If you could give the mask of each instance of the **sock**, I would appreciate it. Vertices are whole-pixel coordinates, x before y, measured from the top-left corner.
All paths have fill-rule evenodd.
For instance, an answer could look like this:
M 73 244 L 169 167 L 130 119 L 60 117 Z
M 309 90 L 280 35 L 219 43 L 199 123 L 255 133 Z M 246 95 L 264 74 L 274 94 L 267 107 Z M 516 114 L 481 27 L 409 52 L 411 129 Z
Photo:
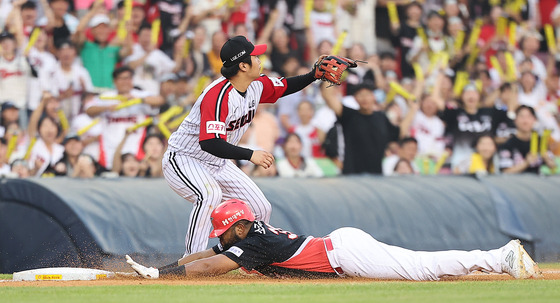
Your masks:
M 162 277 L 177 276 L 185 276 L 186 274 L 185 266 L 183 265 L 181 266 L 177 266 L 169 268 L 163 269 L 159 269 L 159 272 L 160 278 Z

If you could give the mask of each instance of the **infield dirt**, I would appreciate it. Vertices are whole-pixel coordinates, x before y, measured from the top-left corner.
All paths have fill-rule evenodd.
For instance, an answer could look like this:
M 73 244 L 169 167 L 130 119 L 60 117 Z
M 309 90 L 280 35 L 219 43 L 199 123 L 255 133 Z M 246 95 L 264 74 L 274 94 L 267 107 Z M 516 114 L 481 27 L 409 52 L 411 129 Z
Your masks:
M 323 284 L 336 283 L 370 283 L 373 281 L 389 281 L 387 280 L 380 280 L 360 278 L 343 278 L 321 279 L 275 279 L 263 277 L 237 274 L 223 276 L 210 278 L 184 279 L 168 279 L 148 280 L 136 277 L 132 278 L 122 278 L 106 279 L 90 281 L 26 281 L 20 282 L 8 280 L 1 280 L 0 287 L 27 287 L 31 286 L 40 287 L 62 287 L 85 286 L 108 286 L 131 285 L 227 285 L 261 283 L 288 283 L 292 284 L 297 283 Z M 504 274 L 489 274 L 480 272 L 477 272 L 461 277 L 447 277 L 442 279 L 439 283 L 449 281 L 485 281 L 514 280 L 511 276 Z M 560 269 L 542 269 L 543 275 L 542 280 L 560 280 Z

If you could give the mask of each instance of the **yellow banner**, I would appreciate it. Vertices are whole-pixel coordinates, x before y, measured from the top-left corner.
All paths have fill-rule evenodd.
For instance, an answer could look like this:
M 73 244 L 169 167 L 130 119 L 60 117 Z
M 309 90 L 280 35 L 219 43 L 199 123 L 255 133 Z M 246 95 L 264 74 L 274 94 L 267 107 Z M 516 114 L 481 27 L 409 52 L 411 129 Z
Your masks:
M 538 151 L 538 140 L 539 136 L 537 132 L 535 131 L 534 130 L 531 134 L 530 147 L 530 153 L 534 155 L 537 155 Z
M 411 93 L 409 92 L 399 84 L 396 82 L 392 81 L 391 83 L 390 81 L 390 88 L 392 89 L 398 94 L 404 97 L 405 99 L 410 100 L 414 100 L 415 98 L 415 96 Z
M 132 0 L 124 0 L 124 14 L 123 19 L 124 21 L 128 21 L 131 19 L 132 5 Z
M 27 55 L 36 42 L 40 33 L 40 29 L 39 28 L 35 28 L 32 32 L 30 36 L 29 40 L 24 52 Z
M 334 46 L 333 45 L 332 53 L 333 55 L 337 55 L 339 53 L 343 43 L 347 36 L 347 31 L 343 31 L 339 36 Z
M 30 142 L 27 148 L 26 152 L 24 156 L 24 160 L 28 160 L 31 154 L 33 148 L 38 138 L 34 137 L 32 138 L 31 138 Z
M 154 118 L 150 117 L 149 118 L 126 129 L 131 132 L 135 131 L 140 128 L 143 127 L 151 125 L 153 123 L 153 119 Z
M 414 70 L 416 80 L 419 81 L 424 81 L 424 73 L 419 63 L 413 63 L 412 66 Z
M 505 55 L 506 63 L 508 68 L 507 71 L 507 75 L 508 81 L 515 81 L 517 77 L 517 71 L 515 62 L 513 57 L 511 53 L 510 52 L 506 52 Z
M 115 109 L 118 110 L 135 105 L 140 104 L 142 103 L 142 99 L 138 98 L 133 98 L 135 99 L 131 99 L 118 105 L 117 105 Z
M 549 24 L 545 24 L 544 27 L 545 34 L 547 42 L 548 47 L 550 51 L 555 52 L 557 51 L 557 47 L 556 42 L 555 35 L 553 27 Z
M 428 41 L 427 35 L 426 34 L 423 28 L 421 26 L 417 28 L 417 32 L 418 36 L 422 39 L 422 41 L 425 46 L 429 46 Z
M 500 64 L 496 56 L 492 56 L 490 57 L 490 61 L 491 63 L 493 68 L 498 72 L 500 79 L 504 80 L 505 78 L 505 76 Z
M 517 26 L 516 22 L 513 22 L 513 21 L 509 23 L 509 37 L 508 41 L 510 46 L 515 47 L 516 45 L 517 40 L 516 39 L 517 30 Z
M 314 0 L 305 0 L 304 15 L 304 23 L 305 27 L 310 27 L 311 17 L 310 19 L 311 13 L 312 9 L 313 11 L 313 6 Z
M 540 152 L 542 156 L 545 156 L 547 154 L 548 150 L 549 141 L 551 134 L 551 130 L 549 129 L 545 129 L 543 132 L 543 133 L 540 144 Z
M 393 1 L 389 1 L 388 3 L 387 1 L 387 6 L 389 17 L 391 24 L 400 24 L 399 16 L 398 13 L 396 5 Z
M 63 110 L 61 109 L 59 109 L 57 113 L 60 121 L 61 126 L 63 130 L 67 130 L 69 127 L 69 123 L 65 114 Z
M 11 155 L 15 149 L 17 143 L 18 137 L 17 135 L 13 135 L 10 139 L 8 143 L 7 151 L 6 155 L 6 159 L 9 160 L 11 156 Z
M 151 42 L 153 45 L 157 45 L 159 40 L 159 34 L 161 25 L 161 21 L 160 19 L 156 19 L 152 22 L 151 37 Z
M 100 122 L 100 119 L 98 118 L 96 118 L 89 124 L 82 128 L 77 131 L 77 135 L 80 136 L 81 136 L 91 129 L 94 126 Z
M 465 37 L 465 32 L 462 30 L 458 32 L 454 42 L 454 48 L 455 52 L 459 52 L 462 49 Z

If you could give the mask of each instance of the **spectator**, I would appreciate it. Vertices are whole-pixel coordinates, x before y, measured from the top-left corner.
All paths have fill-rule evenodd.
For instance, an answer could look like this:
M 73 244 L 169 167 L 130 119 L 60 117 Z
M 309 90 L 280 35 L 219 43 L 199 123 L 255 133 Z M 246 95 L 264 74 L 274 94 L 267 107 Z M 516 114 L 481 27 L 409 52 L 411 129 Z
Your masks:
M 30 65 L 24 56 L 19 55 L 16 44 L 16 39 L 12 33 L 4 32 L 0 34 L 0 44 L 2 51 L 0 58 L 0 98 L 2 104 L 5 100 L 11 100 L 16 107 L 20 110 L 20 123 L 23 128 L 26 128 L 27 120 L 27 109 L 28 87 L 29 81 L 32 76 L 32 70 Z
M 445 126 L 442 120 L 438 117 L 437 112 L 438 112 L 437 105 L 432 95 L 424 95 L 421 100 L 419 105 L 413 104 L 409 109 L 413 118 L 409 128 L 408 126 L 408 122 L 403 121 L 403 125 L 401 129 L 401 137 L 413 136 L 417 141 L 418 145 L 418 154 L 421 156 L 425 156 L 437 159 L 441 156 L 445 149 L 444 134 Z
M 56 142 L 58 136 L 60 135 L 61 131 L 60 127 L 54 119 L 48 116 L 44 116 L 39 121 L 37 125 L 37 130 L 39 137 L 36 142 L 32 147 L 29 159 L 31 175 L 40 176 L 44 173 L 51 167 L 52 167 L 63 157 L 64 147 Z M 33 131 L 30 131 L 30 138 L 34 137 Z
M 102 13 L 104 11 L 103 2 L 96 1 L 93 5 L 92 9 L 82 18 L 73 36 L 73 40 L 81 49 L 81 57 L 84 67 L 88 70 L 94 86 L 99 89 L 106 90 L 113 87 L 113 83 L 111 80 L 111 75 L 114 70 L 116 64 L 120 59 L 130 55 L 132 46 L 132 41 L 130 29 L 124 41 L 120 41 L 118 36 L 110 42 L 109 37 L 111 29 L 109 28 L 110 20 L 108 16 Z M 85 30 L 89 23 L 90 30 L 93 37 L 93 41 L 86 40 Z
M 71 121 L 82 111 L 82 102 L 81 98 L 83 93 L 87 91 L 93 91 L 94 87 L 90 76 L 87 70 L 81 64 L 76 63 L 77 51 L 76 47 L 70 40 L 61 41 L 56 46 L 59 61 L 54 70 L 51 81 L 52 86 L 62 104 L 62 108 L 67 118 Z
M 305 157 L 310 157 L 319 158 L 326 157 L 321 147 L 326 135 L 325 133 L 311 123 L 313 117 L 315 112 L 314 106 L 310 101 L 304 100 L 299 103 L 297 109 L 297 113 L 300 123 L 293 126 L 288 132 L 297 134 L 301 142 L 302 146 L 301 154 Z
M 162 77 L 167 74 L 178 71 L 179 64 L 182 54 L 177 51 L 175 55 L 175 61 L 171 60 L 165 53 L 158 49 L 151 41 L 151 26 L 145 25 L 140 27 L 138 34 L 138 43 L 134 43 L 132 54 L 124 59 L 124 64 L 128 65 L 135 71 L 134 74 L 133 84 L 145 91 L 154 94 L 159 94 L 159 82 Z
M 151 93 L 135 89 L 132 81 L 134 73 L 130 67 L 124 66 L 114 70 L 112 77 L 116 89 L 97 97 L 86 105 L 86 113 L 91 117 L 95 117 L 99 116 L 101 120 L 102 132 L 100 143 L 101 149 L 99 163 L 109 170 L 112 166 L 113 157 L 116 147 L 123 138 L 128 128 L 145 120 L 147 115 L 156 115 L 160 106 L 164 104 L 164 99 L 159 95 L 155 95 Z M 131 153 L 140 159 L 144 155 L 140 154 L 142 141 L 146 131 L 145 127 L 142 127 L 131 134 L 123 148 L 123 153 Z M 129 100 L 139 98 L 142 103 L 118 109 L 117 106 L 122 102 L 118 100 L 119 96 Z
M 295 133 L 289 133 L 283 144 L 284 158 L 279 160 L 276 165 L 280 177 L 323 177 L 323 172 L 314 160 L 314 158 L 303 156 L 302 151 L 302 142 L 299 136 Z
M 474 151 L 468 159 L 456 167 L 454 174 L 475 174 L 480 175 L 493 174 L 497 173 L 499 168 L 498 163 L 496 142 L 491 134 L 483 134 L 477 138 L 473 145 L 473 149 Z
M 52 78 L 57 65 L 56 57 L 48 51 L 47 45 L 50 40 L 47 33 L 44 29 L 36 28 L 40 31 L 38 37 L 34 45 L 30 50 L 28 56 L 28 61 L 33 69 L 36 73 L 38 77 L 31 77 L 28 86 L 29 90 L 28 95 L 28 110 L 35 110 L 40 102 L 43 91 L 51 91 L 51 93 L 58 94 L 52 85 Z
M 449 37 L 445 36 L 444 32 L 445 24 L 445 19 L 437 11 L 431 11 L 428 15 L 426 33 L 428 41 L 426 46 L 424 40 L 420 36 L 416 36 L 413 41 L 413 44 L 407 56 L 408 62 L 413 63 L 418 62 L 424 71 L 429 69 L 430 62 L 429 53 L 436 53 L 445 51 L 448 43 Z
M 141 163 L 134 154 L 128 153 L 122 154 L 122 150 L 131 132 L 126 131 L 125 135 L 117 146 L 115 150 L 112 168 L 111 171 L 118 174 L 119 176 L 132 177 L 139 177 L 141 170 Z
M 392 155 L 384 158 L 382 165 L 383 171 L 383 175 L 387 176 L 391 175 L 399 170 L 398 165 L 402 160 L 411 167 L 411 173 L 417 173 L 419 170 L 415 167 L 414 162 L 416 158 L 418 151 L 418 144 L 417 140 L 411 137 L 406 137 L 399 140 L 398 145 L 399 146 L 398 151 L 396 155 Z
M 2 137 L 0 137 L 0 176 L 3 176 L 8 174 L 12 171 L 11 170 L 10 166 L 8 165 L 7 152 L 8 147 L 6 139 Z
M 383 112 L 375 111 L 376 103 L 375 96 L 370 86 L 366 85 L 356 89 L 354 96 L 359 105 L 359 110 L 350 109 L 342 104 L 340 97 L 334 89 L 328 91 L 324 83 L 321 87 L 322 95 L 328 105 L 335 113 L 342 126 L 345 147 L 342 174 L 354 174 L 365 173 L 382 174 L 382 160 L 385 149 L 390 141 L 397 140 L 399 133 L 399 127 L 390 123 L 388 118 Z
M 220 51 L 223 45 L 227 41 L 227 36 L 221 31 L 216 31 L 211 37 L 211 48 L 207 55 L 212 71 L 214 75 L 220 75 L 220 71 L 222 66 L 222 62 L 220 58 Z
M 66 176 L 78 178 L 92 178 L 99 175 L 99 173 L 103 170 L 99 164 L 95 162 L 91 156 L 82 153 L 83 151 L 83 144 L 80 137 L 76 135 L 72 135 L 65 138 L 62 144 L 64 147 L 64 154 L 61 160 L 55 164 L 53 169 L 56 176 Z
M 185 71 L 185 74 L 189 77 L 196 79 L 204 75 L 207 76 L 213 74 L 207 54 L 202 48 L 206 40 L 206 30 L 203 25 L 199 25 L 194 28 L 193 32 L 193 36 L 191 44 L 187 58 L 184 59 L 184 66 L 181 67 L 181 70 Z
M 12 123 L 18 123 L 19 119 L 19 111 L 18 107 L 16 107 L 14 103 L 10 101 L 6 101 L 2 103 L 0 113 L 0 137 L 4 137 L 7 131 L 8 126 Z
M 310 14 L 310 27 L 309 29 L 310 35 L 308 43 L 309 43 L 310 47 L 314 47 L 318 45 L 324 41 L 329 41 L 330 43 L 334 43 L 338 35 L 336 31 L 335 17 L 333 14 L 333 10 L 328 10 L 327 0 L 313 0 L 313 8 Z
M 438 106 L 438 110 L 442 111 L 442 119 L 446 125 L 446 135 L 449 142 L 448 145 L 452 147 L 453 153 L 450 161 L 453 169 L 462 162 L 466 160 L 473 151 L 471 146 L 479 135 L 489 132 L 495 134 L 497 126 L 508 118 L 506 111 L 492 107 L 481 107 L 480 93 L 474 84 L 467 84 L 463 89 L 460 100 L 463 107 L 453 109 L 451 108 L 446 108 L 443 99 L 436 93 L 435 100 Z M 437 92 L 437 88 L 433 90 Z
M 377 64 L 369 64 L 366 66 L 362 64 L 359 65 L 355 68 L 349 69 L 347 73 L 346 83 L 346 95 L 353 95 L 353 90 L 355 85 L 366 82 L 371 83 L 375 83 L 377 77 L 373 75 L 376 69 L 380 71 L 378 61 Z M 356 60 L 368 61 L 364 46 L 360 43 L 356 43 L 351 46 L 348 53 L 349 57 Z
M 530 153 L 530 144 L 533 129 L 537 120 L 535 110 L 527 105 L 522 105 L 517 108 L 515 122 L 517 133 L 499 147 L 500 168 L 503 173 L 520 173 L 524 172 L 533 173 L 539 173 L 540 166 L 544 164 L 552 169 L 556 168 L 553 156 L 547 151 L 541 154 L 534 154 Z
M 538 58 L 537 53 L 540 47 L 540 43 L 543 39 L 541 35 L 537 32 L 533 30 L 528 30 L 522 37 L 519 42 L 519 49 L 514 52 L 514 58 L 517 64 L 519 64 L 526 59 L 530 59 L 533 64 L 533 68 L 532 70 L 540 79 L 545 80 L 547 76 L 546 66 L 544 64 L 542 60 Z
M 80 21 L 69 12 L 70 0 L 49 0 L 49 6 L 44 6 L 45 16 L 38 21 L 38 24 L 45 27 L 48 32 L 52 33 L 53 39 L 53 46 L 62 41 L 70 39 L 71 35 L 75 33 Z
M 391 175 L 402 175 L 415 174 L 415 172 L 411 163 L 411 162 L 405 159 L 398 159 L 398 161 L 395 165 L 394 169 Z
M 99 159 L 100 148 L 99 147 L 99 141 L 102 130 L 99 120 L 92 119 L 83 109 L 83 111 L 72 120 L 69 133 L 76 134 L 80 134 L 80 138 L 83 145 L 83 153 L 92 157 L 96 163 Z M 88 103 L 92 101 L 97 96 L 93 93 L 84 92 L 81 97 L 82 108 L 85 108 Z
M 158 178 L 163 177 L 162 166 L 161 164 L 164 152 L 165 152 L 164 138 L 160 135 L 151 134 L 146 137 L 142 146 L 145 155 L 140 165 L 140 169 L 139 176 Z
M 29 169 L 29 165 L 27 161 L 22 159 L 17 159 L 11 162 L 11 173 L 21 179 L 27 178 L 31 176 L 31 170 Z
M 405 21 L 400 23 L 397 28 L 396 24 L 391 24 L 392 42 L 394 47 L 400 47 L 400 63 L 401 73 L 403 77 L 412 77 L 415 75 L 412 66 L 408 60 L 408 54 L 413 46 L 414 39 L 417 35 L 417 30 L 421 25 L 421 20 L 423 8 L 421 4 L 416 1 L 412 1 L 405 7 L 406 17 Z
M 271 41 L 272 43 L 271 47 L 270 58 L 272 66 L 272 71 L 273 71 L 281 75 L 285 75 L 282 66 L 283 68 L 284 63 L 288 58 L 293 57 L 297 58 L 297 52 L 290 48 L 290 44 L 289 33 L 287 29 L 283 28 L 276 28 L 272 33 Z
M 29 120 L 29 124 L 27 130 L 29 134 L 30 138 L 35 138 L 37 133 L 38 127 L 38 121 L 45 117 L 49 117 L 56 123 L 59 130 L 56 140 L 57 143 L 61 143 L 63 140 L 68 130 L 62 128 L 58 112 L 60 108 L 60 102 L 57 98 L 53 96 L 48 92 L 44 92 L 43 97 L 40 102 L 38 107 L 34 110 Z

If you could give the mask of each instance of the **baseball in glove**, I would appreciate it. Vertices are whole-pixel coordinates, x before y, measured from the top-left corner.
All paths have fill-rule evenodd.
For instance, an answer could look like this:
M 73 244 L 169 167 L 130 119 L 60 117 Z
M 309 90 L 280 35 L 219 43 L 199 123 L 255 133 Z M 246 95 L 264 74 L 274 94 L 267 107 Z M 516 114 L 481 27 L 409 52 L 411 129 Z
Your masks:
M 349 68 L 353 68 L 357 67 L 357 62 L 362 62 L 364 61 L 355 60 L 333 55 L 323 56 L 315 63 L 314 70 L 315 71 L 314 75 L 316 79 L 320 79 L 328 82 L 332 85 L 340 85 L 343 72 Z

